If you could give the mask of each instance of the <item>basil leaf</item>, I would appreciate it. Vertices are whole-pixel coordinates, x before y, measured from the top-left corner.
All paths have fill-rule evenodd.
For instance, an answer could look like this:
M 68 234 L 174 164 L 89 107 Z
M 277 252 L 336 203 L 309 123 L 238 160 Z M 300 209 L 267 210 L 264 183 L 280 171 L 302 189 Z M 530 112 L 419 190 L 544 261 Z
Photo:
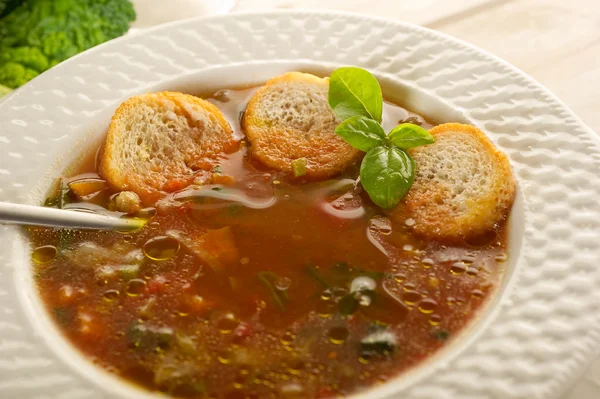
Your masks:
M 394 146 L 382 146 L 372 148 L 363 159 L 360 170 L 360 175 L 361 183 L 374 203 L 381 208 L 391 208 L 397 205 L 413 184 L 414 178 L 415 163 L 408 153 Z
M 336 127 L 335 132 L 338 135 L 355 148 L 366 152 L 372 148 L 383 144 L 386 137 L 384 130 L 378 122 L 361 115 L 357 115 L 345 120 Z
M 388 136 L 391 143 L 402 149 L 407 149 L 417 147 L 422 145 L 431 144 L 435 141 L 433 137 L 426 129 L 411 123 L 403 123 L 391 130 Z
M 381 89 L 379 83 L 373 75 L 364 69 L 353 67 L 345 67 L 335 70 L 330 76 L 328 100 L 331 107 L 335 113 L 340 119 L 345 120 L 354 116 L 361 115 L 379 122 L 382 120 L 382 105 L 383 101 Z
M 273 299 L 278 307 L 281 311 L 285 311 L 285 301 L 287 298 L 287 293 L 284 291 L 279 291 L 274 285 L 274 280 L 279 278 L 276 274 L 272 272 L 265 271 L 257 273 L 259 279 L 267 288 L 270 292 Z

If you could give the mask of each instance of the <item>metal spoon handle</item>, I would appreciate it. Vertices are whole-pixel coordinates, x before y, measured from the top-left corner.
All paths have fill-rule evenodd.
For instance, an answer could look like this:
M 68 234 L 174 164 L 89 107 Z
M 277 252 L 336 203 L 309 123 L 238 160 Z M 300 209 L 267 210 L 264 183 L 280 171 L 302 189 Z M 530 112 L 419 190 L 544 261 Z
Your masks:
M 12 224 L 34 226 L 39 226 L 80 229 L 130 231 L 143 227 L 146 222 L 140 219 L 126 218 L 121 218 L 95 213 L 59 209 L 28 205 L 0 202 L 0 224 Z

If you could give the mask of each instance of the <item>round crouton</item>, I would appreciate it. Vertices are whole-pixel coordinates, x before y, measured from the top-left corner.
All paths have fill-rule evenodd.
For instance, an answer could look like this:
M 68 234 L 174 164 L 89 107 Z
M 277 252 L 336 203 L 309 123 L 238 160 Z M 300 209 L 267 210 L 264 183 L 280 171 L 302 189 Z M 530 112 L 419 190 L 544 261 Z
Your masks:
M 216 107 L 205 100 L 186 94 L 170 92 L 150 93 L 130 98 L 117 109 L 112 119 L 103 150 L 100 166 L 101 173 L 113 187 L 123 191 L 132 191 L 138 195 L 144 203 L 154 202 L 165 193 L 183 188 L 192 182 L 195 172 L 199 170 L 209 170 L 225 154 L 237 150 L 238 143 L 230 126 Z
M 429 131 L 435 138 L 435 143 L 409 150 L 417 165 L 414 183 L 403 201 L 405 208 L 403 214 L 414 220 L 413 230 L 420 235 L 439 240 L 468 240 L 474 237 L 494 230 L 498 223 L 506 218 L 513 204 L 515 195 L 515 183 L 508 158 L 493 145 L 482 131 L 472 126 L 455 123 L 447 123 L 433 128 Z
M 341 138 L 335 134 L 335 129 L 340 121 L 333 112 L 328 103 L 328 80 L 304 73 L 290 72 L 270 80 L 255 93 L 248 105 L 244 115 L 243 122 L 246 134 L 251 143 L 252 156 L 268 166 L 286 172 L 292 172 L 292 162 L 298 159 L 306 159 L 306 176 L 322 178 L 336 175 L 359 158 L 363 153 L 349 145 Z

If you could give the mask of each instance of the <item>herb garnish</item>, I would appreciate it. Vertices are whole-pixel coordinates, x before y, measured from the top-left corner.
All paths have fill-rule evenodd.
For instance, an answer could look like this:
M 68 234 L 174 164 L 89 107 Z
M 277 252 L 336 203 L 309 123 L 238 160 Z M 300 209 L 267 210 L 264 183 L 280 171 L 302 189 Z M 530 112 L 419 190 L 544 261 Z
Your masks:
M 434 143 L 434 138 L 427 130 L 415 124 L 403 123 L 391 130 L 387 135 L 381 126 L 383 99 L 380 86 L 375 77 L 364 69 L 353 67 L 344 67 L 336 70 L 330 75 L 329 103 L 335 113 L 342 121 L 334 132 L 341 137 L 352 146 L 367 153 L 362 162 L 360 170 L 360 181 L 374 203 L 381 208 L 391 208 L 397 205 L 413 184 L 416 165 L 410 154 L 406 150 L 414 147 Z
M 265 285 L 270 292 L 274 301 L 277 306 L 281 311 L 285 311 L 286 302 L 290 299 L 289 298 L 286 290 L 280 290 L 275 287 L 275 281 L 280 278 L 278 275 L 272 272 L 268 271 L 258 272 L 257 276 L 261 282 Z
M 442 329 L 431 330 L 431 336 L 435 339 L 441 341 L 445 341 L 450 337 L 450 333 L 446 330 Z
M 321 274 L 314 265 L 307 265 L 305 269 L 308 275 L 309 275 L 315 280 L 321 284 L 326 288 L 330 288 L 331 284 L 328 282 L 326 278 L 321 275 Z
M 56 307 L 54 308 L 53 309 L 53 313 L 54 317 L 58 323 L 64 326 L 68 325 L 71 319 L 71 315 L 67 309 L 62 307 Z

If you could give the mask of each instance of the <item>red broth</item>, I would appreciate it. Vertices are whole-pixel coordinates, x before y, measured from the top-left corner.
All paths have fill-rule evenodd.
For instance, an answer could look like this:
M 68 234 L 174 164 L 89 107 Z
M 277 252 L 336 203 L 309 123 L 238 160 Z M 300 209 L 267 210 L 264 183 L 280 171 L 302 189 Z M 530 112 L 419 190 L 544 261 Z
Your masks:
M 177 193 L 141 213 L 153 219 L 143 230 L 134 233 L 67 231 L 30 228 L 37 286 L 50 314 L 67 338 L 94 362 L 114 374 L 146 388 L 188 398 L 322 398 L 347 395 L 381 383 L 418 364 L 452 340 L 472 319 L 497 286 L 506 256 L 506 225 L 499 226 L 495 236 L 479 246 L 452 246 L 424 240 L 411 235 L 411 220 L 393 221 L 355 183 L 359 165 L 352 165 L 339 178 L 315 182 L 289 178 L 254 162 L 245 146 L 224 160 L 215 172 L 219 183 Z M 62 188 L 47 203 L 87 208 L 105 206 L 115 192 L 99 183 L 100 191 L 78 200 L 66 184 L 84 178 L 100 179 L 94 157 L 80 163 L 75 174 L 62 178 Z M 223 111 L 240 137 L 244 136 L 238 118 L 254 89 L 220 91 L 209 99 Z M 390 126 L 410 117 L 427 128 L 431 126 L 422 118 L 388 102 L 385 107 L 385 122 Z

